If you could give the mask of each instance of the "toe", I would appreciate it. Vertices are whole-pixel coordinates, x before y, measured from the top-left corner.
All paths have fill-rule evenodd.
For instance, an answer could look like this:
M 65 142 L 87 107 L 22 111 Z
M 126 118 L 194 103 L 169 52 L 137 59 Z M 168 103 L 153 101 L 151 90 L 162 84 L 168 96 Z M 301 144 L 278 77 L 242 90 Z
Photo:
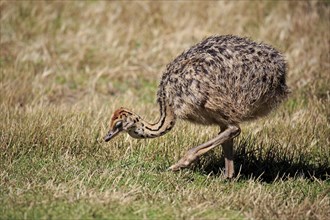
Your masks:
M 173 165 L 168 168 L 169 171 L 179 171 L 180 169 L 180 167 L 176 164 Z

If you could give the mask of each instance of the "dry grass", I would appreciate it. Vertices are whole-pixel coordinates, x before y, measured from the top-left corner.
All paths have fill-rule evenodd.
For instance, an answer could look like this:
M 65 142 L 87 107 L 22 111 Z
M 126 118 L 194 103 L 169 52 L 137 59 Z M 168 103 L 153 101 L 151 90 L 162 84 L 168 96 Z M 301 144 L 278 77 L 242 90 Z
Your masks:
M 0 144 L 0 219 L 76 219 L 80 218 L 135 219 L 251 219 L 327 219 L 330 215 L 329 179 L 330 167 L 330 89 L 329 58 L 330 44 L 330 6 L 328 2 L 222 2 L 111 2 L 75 1 L 71 2 L 15 1 L 1 1 L 0 77 Z M 288 83 L 292 90 L 291 97 L 275 112 L 266 118 L 244 125 L 241 137 L 236 140 L 236 169 L 241 171 L 234 181 L 228 182 L 223 179 L 223 159 L 219 148 L 199 160 L 192 169 L 176 173 L 167 172 L 166 168 L 178 159 L 184 150 L 208 139 L 217 132 L 217 128 L 197 126 L 184 122 L 179 122 L 171 133 L 154 140 L 134 140 L 123 134 L 108 144 L 102 142 L 108 119 L 115 108 L 126 106 L 144 115 L 147 119 L 154 120 L 159 112 L 155 102 L 158 80 L 166 64 L 184 50 L 203 38 L 213 34 L 233 34 L 245 36 L 274 45 L 284 53 L 289 64 Z

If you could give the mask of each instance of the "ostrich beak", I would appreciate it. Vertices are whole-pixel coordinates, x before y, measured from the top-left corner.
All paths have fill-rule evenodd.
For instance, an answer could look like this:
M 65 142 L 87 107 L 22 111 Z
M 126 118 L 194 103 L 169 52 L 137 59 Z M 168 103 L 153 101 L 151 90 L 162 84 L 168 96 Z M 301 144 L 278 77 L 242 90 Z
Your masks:
M 111 129 L 105 137 L 104 136 L 104 141 L 107 142 L 111 140 L 113 138 L 118 134 L 120 130 L 118 129 L 117 129 L 113 131 Z

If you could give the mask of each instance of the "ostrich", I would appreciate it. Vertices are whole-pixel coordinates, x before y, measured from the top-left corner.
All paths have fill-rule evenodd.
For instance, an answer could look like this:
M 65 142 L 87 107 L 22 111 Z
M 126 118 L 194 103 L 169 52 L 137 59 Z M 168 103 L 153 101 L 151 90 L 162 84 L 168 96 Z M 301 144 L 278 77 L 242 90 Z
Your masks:
M 225 178 L 232 178 L 234 174 L 234 160 L 233 139 L 239 135 L 241 130 L 239 126 L 241 122 L 255 119 L 266 115 L 288 96 L 289 90 L 286 84 L 286 63 L 282 55 L 276 50 L 267 44 L 255 42 L 247 38 L 230 35 L 223 36 L 212 36 L 205 39 L 184 52 L 167 65 L 160 82 L 157 94 L 157 100 L 160 110 L 160 116 L 157 122 L 149 123 L 133 112 L 123 107 L 116 110 L 111 117 L 109 133 L 103 138 L 107 142 L 123 130 L 134 138 L 153 138 L 161 136 L 170 131 L 175 124 L 176 119 L 184 119 L 198 124 L 219 126 L 220 132 L 216 137 L 190 150 L 175 164 L 168 169 L 175 171 L 187 167 L 200 156 L 217 146 L 222 145 L 225 161 Z

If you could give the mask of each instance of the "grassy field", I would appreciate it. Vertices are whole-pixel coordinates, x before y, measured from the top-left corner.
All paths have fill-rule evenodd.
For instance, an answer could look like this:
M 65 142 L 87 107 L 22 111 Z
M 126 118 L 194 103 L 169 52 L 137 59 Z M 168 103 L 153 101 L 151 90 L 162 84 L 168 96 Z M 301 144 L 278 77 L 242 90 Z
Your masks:
M 117 2 L 73 1 L 69 2 L 17 1 L 0 1 L 0 20 L 1 24 L 0 55 L 0 219 L 280 219 L 329 219 L 330 213 L 330 8 L 329 2 L 299 2 L 291 3 L 283 1 L 200 2 Z M 111 113 L 121 106 L 126 106 L 152 122 L 158 115 L 156 96 L 158 81 L 166 64 L 183 51 L 204 38 L 214 34 L 232 34 L 250 37 L 257 41 L 269 43 L 284 53 L 288 62 L 288 83 L 292 91 L 289 99 L 268 117 L 250 123 L 242 124 L 242 135 L 235 140 L 236 147 L 235 168 L 238 174 L 233 181 L 225 181 L 223 173 L 224 160 L 220 147 L 202 157 L 191 168 L 174 173 L 165 170 L 172 164 L 188 149 L 213 137 L 218 131 L 218 127 L 204 127 L 180 121 L 170 133 L 160 138 L 149 140 L 134 140 L 124 133 L 107 144 L 101 139 L 106 133 Z

